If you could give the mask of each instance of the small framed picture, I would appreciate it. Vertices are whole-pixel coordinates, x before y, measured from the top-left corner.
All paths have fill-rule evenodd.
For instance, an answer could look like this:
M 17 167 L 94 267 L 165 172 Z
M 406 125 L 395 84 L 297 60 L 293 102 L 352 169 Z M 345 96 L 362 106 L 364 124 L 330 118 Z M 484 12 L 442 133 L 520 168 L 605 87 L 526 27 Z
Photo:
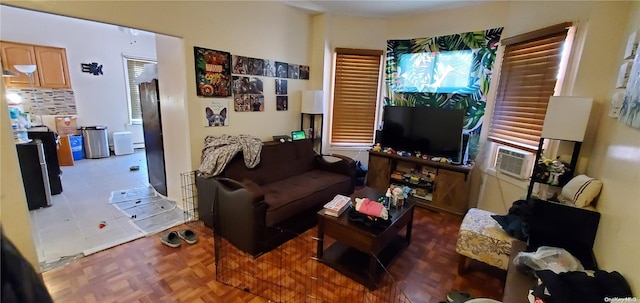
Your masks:
M 610 106 L 608 115 L 615 118 L 619 117 L 620 113 L 620 110 L 624 101 L 625 96 L 625 92 L 617 92 L 613 94 Z
M 638 33 L 638 31 L 634 31 L 629 35 L 623 58 L 626 60 L 631 59 L 633 59 L 638 47 L 640 36 Z
M 633 62 L 624 62 L 621 66 L 619 72 L 616 83 L 616 88 L 626 88 L 629 78 Z
M 275 79 L 275 87 L 276 95 L 287 95 L 288 93 L 287 84 L 287 80 L 283 79 Z
M 278 111 L 284 111 L 288 110 L 288 96 L 276 96 L 277 110 Z

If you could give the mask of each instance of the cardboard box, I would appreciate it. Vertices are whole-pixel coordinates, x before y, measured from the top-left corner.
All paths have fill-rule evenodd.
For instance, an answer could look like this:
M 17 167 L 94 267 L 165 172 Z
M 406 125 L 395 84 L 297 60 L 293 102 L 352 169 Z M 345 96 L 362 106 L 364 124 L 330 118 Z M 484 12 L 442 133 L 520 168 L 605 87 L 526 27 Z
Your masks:
M 65 117 L 56 117 L 56 130 L 59 136 L 74 135 L 80 135 L 80 131 L 78 130 L 77 123 L 77 117 L 69 116 Z

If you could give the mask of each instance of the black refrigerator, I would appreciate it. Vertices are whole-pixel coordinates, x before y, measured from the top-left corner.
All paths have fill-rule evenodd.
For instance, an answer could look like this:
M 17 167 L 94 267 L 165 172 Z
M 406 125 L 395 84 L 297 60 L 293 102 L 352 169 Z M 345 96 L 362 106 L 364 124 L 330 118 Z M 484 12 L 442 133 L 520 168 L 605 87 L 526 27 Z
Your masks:
M 38 139 L 42 141 L 44 151 L 44 155 L 47 166 L 47 173 L 49 181 L 51 194 L 54 195 L 59 194 L 63 191 L 60 175 L 62 174 L 58 160 L 57 151 L 57 134 L 45 126 L 44 126 L 29 128 L 28 131 L 28 138 L 33 140 Z
M 161 195 L 167 196 L 166 174 L 163 143 L 163 139 L 160 106 L 158 80 L 154 79 L 149 82 L 139 83 L 139 89 L 141 104 L 142 118 L 145 148 L 147 163 L 148 176 L 150 185 Z
M 16 146 L 20 168 L 29 210 L 50 206 L 51 204 L 51 193 L 43 142 L 39 138 L 27 143 L 16 144 Z

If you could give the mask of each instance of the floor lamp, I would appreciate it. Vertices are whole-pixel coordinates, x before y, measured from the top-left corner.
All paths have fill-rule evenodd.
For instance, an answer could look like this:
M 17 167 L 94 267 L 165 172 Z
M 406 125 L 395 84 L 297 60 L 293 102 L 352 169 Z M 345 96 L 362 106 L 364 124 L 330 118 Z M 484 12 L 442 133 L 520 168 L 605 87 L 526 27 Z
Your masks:
M 14 65 L 14 68 L 28 77 L 31 89 L 32 98 L 39 116 L 40 121 L 40 125 L 44 125 L 42 114 L 39 103 L 38 104 L 37 99 L 33 82 L 33 74 L 36 70 L 36 65 L 30 64 L 32 65 Z

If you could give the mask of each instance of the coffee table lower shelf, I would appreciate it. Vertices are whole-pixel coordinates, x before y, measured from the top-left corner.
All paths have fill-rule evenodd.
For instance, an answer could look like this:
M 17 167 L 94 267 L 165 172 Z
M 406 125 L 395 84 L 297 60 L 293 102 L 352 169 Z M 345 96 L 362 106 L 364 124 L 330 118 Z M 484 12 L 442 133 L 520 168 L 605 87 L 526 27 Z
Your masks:
M 370 260 L 373 256 L 349 246 L 341 242 L 336 242 L 324 251 L 321 261 L 330 267 L 363 285 L 371 290 L 375 290 L 384 273 L 379 263 L 376 268 L 376 272 L 372 274 L 369 273 L 369 264 Z M 407 247 L 409 243 L 405 238 L 398 235 L 376 256 L 385 267 L 393 261 L 403 249 Z

